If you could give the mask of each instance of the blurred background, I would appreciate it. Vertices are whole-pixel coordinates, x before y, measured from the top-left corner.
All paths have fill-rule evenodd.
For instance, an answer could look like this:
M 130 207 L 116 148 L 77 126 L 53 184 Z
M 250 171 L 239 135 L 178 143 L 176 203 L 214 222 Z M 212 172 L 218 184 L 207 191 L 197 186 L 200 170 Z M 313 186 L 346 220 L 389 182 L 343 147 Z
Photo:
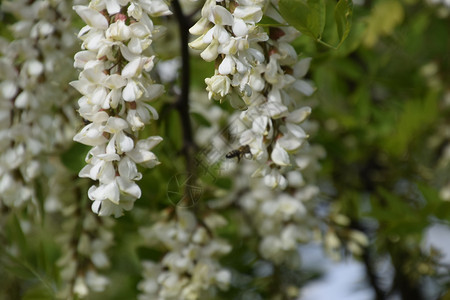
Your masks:
M 213 299 L 228 299 L 379 300 L 414 299 L 421 300 L 450 299 L 450 0 L 354 0 L 351 32 L 346 41 L 337 49 L 333 49 L 302 35 L 292 43 L 301 57 L 313 57 L 307 79 L 313 82 L 318 91 L 307 100 L 312 109 L 311 120 L 316 132 L 309 138 L 312 144 L 320 145 L 327 154 L 320 160 L 321 168 L 316 177 L 320 192 L 316 214 L 326 216 L 326 226 L 333 229 L 331 239 L 307 243 L 299 247 L 299 267 L 293 270 L 287 266 L 275 267 L 257 256 L 253 239 L 245 247 L 233 224 L 218 234 L 233 241 L 233 251 L 221 259 L 221 263 L 238 275 L 228 291 L 218 292 Z M 162 134 L 165 140 L 157 154 L 165 167 L 150 172 L 143 170 L 144 178 L 140 183 L 144 200 L 137 202 L 133 212 L 117 220 L 90 221 L 90 228 L 105 226 L 107 230 L 87 236 L 104 235 L 108 241 L 99 252 L 107 252 L 113 269 L 108 275 L 111 281 L 119 283 L 100 293 L 89 295 L 88 299 L 136 299 L 141 270 L 139 262 L 143 259 L 158 260 L 162 251 L 145 246 L 138 232 L 140 227 L 152 224 L 157 219 L 147 211 L 159 212 L 173 204 L 167 197 L 167 183 L 185 162 L 178 156 L 181 146 L 180 121 L 173 109 L 173 98 L 180 90 L 177 74 L 180 65 L 178 24 L 168 17 L 156 22 L 165 26 L 164 43 L 153 45 L 160 59 L 156 76 L 165 83 L 167 92 L 161 101 L 154 104 L 161 116 L 156 129 L 148 129 L 147 134 Z M 82 181 L 77 186 L 77 193 L 65 200 L 80 206 L 49 221 L 56 209 L 38 202 L 37 207 L 48 214 L 38 215 L 43 227 L 33 227 L 32 217 L 35 211 L 22 211 L 13 215 L 9 207 L 1 206 L 0 300 L 19 299 L 17 295 L 25 295 L 22 299 L 51 299 L 50 293 L 62 280 L 56 263 L 67 249 L 60 249 L 54 235 L 67 220 L 67 214 L 73 214 L 81 219 L 91 205 L 86 196 L 87 183 Z M 231 114 L 234 108 L 227 104 L 209 103 L 206 98 L 204 77 L 213 75 L 214 63 L 206 63 L 197 56 L 191 56 L 192 100 L 191 106 L 194 129 L 206 135 L 220 132 L 221 127 L 216 127 L 195 110 L 204 105 L 213 117 L 217 105 Z M 72 143 L 70 138 L 66 145 L 59 145 L 56 156 L 71 175 L 67 178 L 67 186 L 76 181 L 76 175 L 83 165 L 87 147 Z M 0 33 L 7 40 L 14 39 L 7 27 L 20 18 L 4 10 L 0 16 Z M 328 12 L 324 38 L 335 46 L 338 40 L 333 24 L 333 14 Z M 215 188 L 230 191 L 233 185 L 231 178 L 222 178 L 214 181 Z M 79 19 L 73 18 L 71 38 L 82 25 Z M 277 293 L 283 284 L 293 288 L 292 293 Z M 183 7 L 187 10 L 198 8 L 200 4 L 185 2 Z M 333 12 L 335 1 L 327 1 L 327 11 Z M 355 231 L 364 233 L 369 243 L 365 246 L 363 237 L 354 235 Z M 70 125 L 72 129 L 82 126 L 79 120 Z M 79 45 L 74 41 L 71 50 L 73 55 Z M 114 242 L 110 235 L 108 230 L 114 231 Z M 40 186 L 39 194 L 48 191 Z M 71 224 L 79 231 L 82 225 Z M 234 222 L 232 213 L 226 217 Z M 62 67 L 71 67 L 72 61 Z

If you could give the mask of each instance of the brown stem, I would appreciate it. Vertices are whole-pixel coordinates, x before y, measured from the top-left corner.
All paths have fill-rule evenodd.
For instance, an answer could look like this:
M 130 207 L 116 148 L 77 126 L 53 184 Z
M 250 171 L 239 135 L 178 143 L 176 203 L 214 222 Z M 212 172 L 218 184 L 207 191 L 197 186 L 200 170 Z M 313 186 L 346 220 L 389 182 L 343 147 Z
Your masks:
M 174 14 L 178 22 L 181 43 L 180 48 L 182 61 L 181 76 L 181 93 L 176 103 L 176 109 L 180 115 L 183 138 L 183 147 L 182 152 L 186 160 L 186 169 L 189 176 L 185 192 L 186 198 L 191 194 L 190 187 L 195 184 L 196 179 L 195 152 L 196 146 L 193 139 L 192 128 L 189 112 L 189 102 L 190 80 L 190 61 L 188 45 L 189 32 L 188 30 L 190 23 L 189 17 L 184 15 L 178 0 L 172 1 Z

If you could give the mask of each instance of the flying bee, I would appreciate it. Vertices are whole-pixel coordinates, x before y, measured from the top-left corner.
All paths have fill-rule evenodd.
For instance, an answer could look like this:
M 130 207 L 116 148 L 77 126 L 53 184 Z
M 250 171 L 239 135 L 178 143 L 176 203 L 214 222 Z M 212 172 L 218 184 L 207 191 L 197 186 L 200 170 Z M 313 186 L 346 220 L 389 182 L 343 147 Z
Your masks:
M 226 158 L 229 159 L 236 157 L 238 158 L 238 162 L 239 162 L 241 158 L 245 156 L 246 154 L 250 154 L 250 156 L 252 155 L 250 149 L 249 145 L 243 145 L 237 149 L 233 150 L 226 154 Z

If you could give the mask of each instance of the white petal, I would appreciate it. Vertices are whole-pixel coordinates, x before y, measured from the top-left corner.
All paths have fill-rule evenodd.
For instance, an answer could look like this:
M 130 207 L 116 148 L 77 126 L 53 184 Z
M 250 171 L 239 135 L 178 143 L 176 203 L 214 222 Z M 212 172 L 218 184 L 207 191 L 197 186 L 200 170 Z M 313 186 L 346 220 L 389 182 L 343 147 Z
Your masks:
M 108 88 L 113 89 L 120 88 L 126 85 L 127 84 L 127 80 L 120 75 L 118 74 L 115 74 L 108 76 L 105 81 L 105 84 Z
M 266 114 L 273 118 L 273 119 L 277 119 L 285 116 L 288 110 L 288 108 L 280 103 L 276 102 L 277 103 L 272 102 L 268 102 L 263 108 L 265 110 Z
M 272 161 L 281 166 L 286 166 L 290 165 L 290 161 L 288 153 L 277 143 L 276 144 L 273 150 L 272 149 L 271 157 Z
M 295 151 L 301 147 L 304 141 L 303 139 L 300 139 L 296 137 L 290 136 L 284 136 L 277 141 L 282 148 L 290 152 Z
M 217 25 L 230 25 L 230 27 L 233 23 L 233 17 L 231 13 L 225 8 L 222 6 L 216 5 L 211 9 L 211 13 L 208 17 L 208 19 L 212 22 Z
M 125 152 L 131 151 L 132 150 L 134 146 L 134 142 L 133 139 L 128 136 L 122 131 L 118 133 L 117 143 L 118 147 L 118 149 L 117 149 L 119 154 Z
M 262 117 L 257 117 L 253 122 L 252 127 L 252 131 L 256 133 L 263 134 L 267 134 L 267 128 L 269 121 L 268 117 L 264 116 L 260 116 Z
M 115 133 L 123 130 L 127 128 L 128 128 L 128 123 L 124 120 L 122 118 L 116 117 L 110 117 L 108 120 L 106 125 L 107 129 L 104 130 L 111 133 Z
M 124 157 L 119 163 L 118 168 L 119 174 L 124 177 L 130 180 L 140 180 L 142 176 L 138 171 L 135 162 L 134 162 L 128 157 Z
M 309 107 L 303 107 L 301 108 L 296 110 L 292 112 L 287 116 L 286 121 L 298 124 L 304 121 L 311 113 L 311 108 Z
M 103 192 L 103 197 L 105 197 L 105 199 L 109 199 L 112 202 L 116 204 L 119 204 L 120 198 L 120 193 L 119 188 L 116 181 L 114 181 L 110 183 L 109 184 L 100 186 L 97 190 L 97 191 L 101 189 L 102 194 Z
M 300 92 L 307 96 L 311 96 L 314 93 L 315 89 L 310 82 L 309 82 L 305 80 L 296 80 L 293 86 L 296 89 Z
M 133 181 L 128 180 L 120 176 L 121 177 L 117 177 L 117 182 L 121 191 L 125 194 L 126 194 L 135 198 L 140 198 L 141 196 L 141 191 L 138 185 Z
M 132 102 L 136 100 L 142 96 L 142 90 L 141 93 L 139 89 L 137 86 L 136 82 L 133 80 L 129 80 L 128 84 L 125 87 L 122 92 L 122 96 L 124 100 L 128 102 Z
M 150 84 L 146 89 L 146 100 L 152 100 L 156 98 L 157 98 L 163 94 L 165 90 L 164 85 L 160 84 Z
M 106 7 L 109 15 L 113 15 L 119 13 L 121 8 L 119 4 L 115 1 L 107 0 L 106 3 Z
M 203 35 L 193 41 L 189 43 L 189 47 L 196 50 L 202 50 L 206 48 L 209 44 L 210 43 L 205 43 L 203 39 Z
M 193 35 L 201 35 L 208 29 L 209 21 L 207 18 L 200 18 L 189 30 L 189 32 Z
M 306 75 L 307 72 L 310 66 L 310 61 L 311 63 L 312 58 L 305 58 L 301 60 L 294 66 L 294 75 L 296 78 L 300 78 Z
M 25 90 L 26 91 L 22 91 L 16 98 L 14 102 L 15 107 L 20 108 L 25 108 L 29 106 L 33 100 L 32 94 L 29 92 Z
M 220 65 L 219 66 L 219 73 L 224 75 L 231 74 L 235 65 L 234 61 L 230 55 L 227 55 Z
M 299 138 L 303 139 L 308 137 L 308 136 L 303 129 L 303 128 L 298 125 L 296 125 L 292 123 L 287 123 L 286 126 L 290 133 L 296 137 Z
M 95 10 L 85 6 L 78 5 L 73 7 L 73 8 L 77 13 L 85 22 L 87 24 L 92 27 L 97 28 L 104 30 L 108 29 L 108 22 L 106 18 L 99 12 Z
M 140 57 L 136 58 L 125 66 L 122 71 L 122 76 L 126 78 L 130 78 L 138 75 L 136 74 L 139 73 L 140 73 L 141 61 Z
M 139 54 L 142 53 L 143 49 L 142 45 L 141 44 L 141 40 L 138 38 L 134 37 L 129 41 L 128 46 L 129 50 L 133 53 L 135 54 Z
M 218 54 L 218 42 L 214 40 L 211 43 L 200 55 L 205 61 L 209 62 L 213 61 L 217 58 Z
M 148 138 L 147 139 L 138 141 L 137 146 L 138 148 L 142 149 L 151 150 L 163 140 L 163 138 L 159 136 L 152 136 Z
M 96 58 L 96 56 L 95 52 L 85 50 L 87 51 L 81 51 L 75 54 L 74 59 L 74 67 L 76 68 L 80 68 L 82 69 L 88 61 L 97 59 Z
M 243 5 L 236 7 L 236 8 L 233 13 L 233 14 L 236 18 L 240 18 L 246 20 L 244 21 L 256 23 L 260 21 L 262 17 L 263 13 L 260 7 L 258 6 L 254 6 Z
M 241 37 L 246 36 L 248 33 L 248 29 L 246 24 L 242 19 L 236 18 L 234 21 L 232 28 L 233 32 L 236 36 Z
M 91 209 L 94 213 L 99 214 L 100 207 L 102 203 L 102 201 L 98 200 L 96 200 L 92 203 L 91 208 Z M 97 188 L 94 186 L 92 186 L 90 190 L 90 192 L 92 188 Z
M 1 95 L 7 100 L 9 100 L 13 98 L 16 94 L 18 90 L 18 86 L 12 81 L 8 80 L 4 80 L 4 81 L 0 83 L 0 95 Z
M 230 34 L 224 27 L 220 26 L 215 26 L 214 29 L 214 36 L 217 41 L 221 44 L 223 44 L 227 43 L 230 39 L 231 35 Z

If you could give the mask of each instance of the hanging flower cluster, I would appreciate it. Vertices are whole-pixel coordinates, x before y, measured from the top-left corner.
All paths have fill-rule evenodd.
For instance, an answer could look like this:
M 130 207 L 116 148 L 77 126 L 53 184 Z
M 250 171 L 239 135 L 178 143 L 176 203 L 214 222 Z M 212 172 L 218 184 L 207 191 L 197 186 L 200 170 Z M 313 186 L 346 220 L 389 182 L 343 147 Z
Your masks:
M 311 108 L 299 106 L 297 99 L 299 93 L 310 96 L 315 89 L 302 78 L 306 73 L 309 66 L 310 59 L 297 60 L 297 53 L 289 43 L 297 36 L 297 32 L 289 27 L 272 28 L 268 34 L 255 24 L 262 19 L 262 2 L 258 4 L 236 1 L 231 2 L 227 5 L 223 2 L 207 1 L 202 11 L 202 17 L 191 29 L 192 34 L 203 34 L 189 46 L 201 50 L 205 45 L 209 45 L 200 55 L 206 60 L 216 60 L 217 67 L 215 77 L 205 79 L 210 98 L 221 99 L 229 94 L 233 97 L 242 97 L 248 109 L 239 116 L 245 124 L 243 131 L 239 133 L 241 145 L 249 145 L 253 156 L 261 165 L 254 175 L 263 176 L 265 184 L 272 188 L 286 189 L 287 181 L 283 174 L 286 169 L 301 168 L 302 163 L 295 156 L 308 136 L 300 125 L 311 112 Z M 273 8 L 268 8 L 266 13 L 278 20 L 282 19 Z M 237 95 L 231 87 L 239 87 Z
M 276 3 L 237 1 L 223 2 L 207 1 L 202 11 L 202 18 L 190 29 L 191 33 L 201 36 L 189 45 L 194 49 L 203 50 L 200 55 L 207 61 L 216 60 L 216 70 L 214 76 L 205 80 L 210 99 L 222 100 L 228 98 L 233 106 L 240 101 L 244 103 L 245 110 L 230 117 L 230 127 L 240 147 L 248 144 L 253 162 L 241 168 L 240 175 L 236 176 L 236 183 L 242 190 L 235 197 L 251 227 L 260 235 L 259 251 L 264 258 L 269 259 L 278 264 L 295 260 L 298 243 L 307 242 L 314 238 L 321 221 L 312 213 L 317 205 L 315 199 L 319 192 L 318 186 L 314 185 L 315 175 L 319 167 L 318 160 L 325 155 L 321 146 L 310 145 L 307 140 L 310 133 L 315 132 L 315 124 L 307 120 L 312 108 L 301 103 L 302 97 L 312 95 L 315 89 L 304 77 L 308 71 L 311 58 L 298 59 L 298 55 L 292 46 L 292 42 L 299 34 L 294 28 L 284 25 L 286 23 L 275 9 Z M 270 26 L 266 33 L 258 23 L 262 17 L 262 9 L 267 4 L 264 14 L 282 25 L 278 27 Z
M 109 218 L 101 218 L 90 211 L 86 211 L 84 204 L 74 197 L 79 193 L 67 193 L 67 187 L 73 185 L 70 179 L 63 182 L 60 178 L 55 181 L 56 186 L 60 193 L 66 192 L 66 197 L 62 198 L 60 212 L 64 220 L 60 227 L 60 231 L 56 239 L 61 246 L 61 250 L 62 254 L 56 263 L 60 270 L 61 284 L 57 294 L 58 299 L 65 299 L 84 298 L 93 292 L 100 292 L 105 290 L 109 283 L 109 279 L 98 271 L 110 268 L 110 261 L 107 252 L 114 243 L 114 235 L 112 231 L 114 220 Z M 64 172 L 60 175 L 64 176 Z
M 263 49 L 258 46 L 258 42 L 268 41 L 268 36 L 261 27 L 254 25 L 260 21 L 263 15 L 262 8 L 264 1 L 241 1 L 219 2 L 212 0 L 207 0 L 201 12 L 202 17 L 190 30 L 191 34 L 201 36 L 189 44 L 192 49 L 203 50 L 200 55 L 206 61 L 215 61 L 219 64 L 214 76 L 205 80 L 210 99 L 220 100 L 231 92 L 232 87 L 238 88 L 239 92 L 249 94 L 251 93 L 250 86 L 251 84 L 249 76 L 253 73 L 256 61 L 262 63 L 264 59 Z
M 88 194 L 93 203 L 92 210 L 102 216 L 111 215 L 120 216 L 124 210 L 131 210 L 135 200 L 141 196 L 141 190 L 135 182 L 143 176 L 138 172 L 136 164 L 151 168 L 160 163 L 151 151 L 163 138 L 155 136 L 140 140 L 137 133 L 153 119 L 158 119 L 158 113 L 147 102 L 159 97 L 164 91 L 163 85 L 155 84 L 148 73 L 153 69 L 155 57 L 149 52 L 153 37 L 159 30 L 153 23 L 150 16 L 161 16 L 170 14 L 168 7 L 162 0 L 152 1 L 141 0 L 135 1 L 117 0 L 119 1 L 91 1 L 89 6 L 74 6 L 75 10 L 88 25 L 81 29 L 79 36 L 83 41 L 83 50 L 75 54 L 75 67 L 82 69 L 78 80 L 71 83 L 83 96 L 79 100 L 79 113 L 88 123 L 74 138 L 74 140 L 93 147 L 86 158 L 87 165 L 80 172 L 80 177 L 86 177 L 99 181 L 99 185 L 91 187 Z
M 216 287 L 223 290 L 228 288 L 231 278 L 231 273 L 220 266 L 217 259 L 231 251 L 231 247 L 225 242 L 211 236 L 211 231 L 220 226 L 225 225 L 226 221 L 218 215 L 211 215 L 206 218 L 201 226 L 193 213 L 179 207 L 176 211 L 176 220 L 158 222 L 150 228 L 141 229 L 141 234 L 150 245 L 157 243 L 162 244 L 168 251 L 159 263 L 148 261 L 143 263 L 143 278 L 138 287 L 143 293 L 139 296 L 139 300 L 166 299 L 213 299 Z
M 70 65 L 76 38 L 71 31 L 71 10 L 64 1 L 2 1 L 1 10 L 12 15 L 18 20 L 9 27 L 14 40 L 10 41 L 0 38 L 0 173 L 0 202 L 9 207 L 22 207 L 26 204 L 33 203 L 29 208 L 37 206 L 34 182 L 50 170 L 48 157 L 65 148 L 72 137 L 77 125 L 74 106 L 70 102 L 74 94 L 68 86 L 68 82 L 76 77 L 72 69 L 64 67 Z

